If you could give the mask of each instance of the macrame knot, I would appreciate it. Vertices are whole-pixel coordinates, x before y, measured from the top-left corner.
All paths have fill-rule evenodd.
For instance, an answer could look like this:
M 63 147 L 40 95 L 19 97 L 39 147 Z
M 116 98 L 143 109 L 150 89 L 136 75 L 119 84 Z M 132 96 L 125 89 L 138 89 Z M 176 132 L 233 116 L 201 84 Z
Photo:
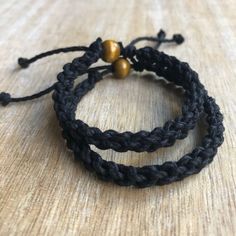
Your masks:
M 173 40 L 178 44 L 182 44 L 184 41 L 184 37 L 180 34 L 177 34 L 173 35 Z
M 20 68 L 27 68 L 29 65 L 29 60 L 26 58 L 19 58 L 18 60 L 18 64 L 22 67 Z
M 129 45 L 124 48 L 122 44 L 120 44 L 121 48 L 121 54 L 126 58 L 131 58 L 129 59 L 133 58 L 136 53 L 136 47 L 133 45 Z
M 89 47 L 90 50 L 96 53 L 100 53 L 98 54 L 101 56 L 103 48 L 102 47 L 102 40 L 100 37 L 96 39 L 97 40 L 93 42 Z
M 0 94 L 0 102 L 1 102 L 3 106 L 5 106 L 9 104 L 11 100 L 11 95 L 8 93 L 3 92 L 1 93 Z
M 132 66 L 135 71 L 142 72 L 145 68 L 145 66 L 142 62 L 138 61 L 134 60 L 136 61 L 133 61 L 133 66 Z

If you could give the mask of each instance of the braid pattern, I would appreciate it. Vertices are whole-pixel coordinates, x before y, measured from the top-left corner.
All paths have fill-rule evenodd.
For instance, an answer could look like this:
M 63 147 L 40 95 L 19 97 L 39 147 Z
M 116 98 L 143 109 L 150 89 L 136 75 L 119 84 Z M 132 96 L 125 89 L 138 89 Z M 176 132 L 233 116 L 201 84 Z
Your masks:
M 100 38 L 93 42 L 83 56 L 82 56 L 65 65 L 57 77 L 58 81 L 54 86 L 53 101 L 54 99 L 54 108 L 62 130 L 62 134 L 67 143 L 67 147 L 73 151 L 76 159 L 80 160 L 88 170 L 95 172 L 101 179 L 114 182 L 119 185 L 128 186 L 146 187 L 154 185 L 162 185 L 171 183 L 197 173 L 204 167 L 211 162 L 217 152 L 217 148 L 223 143 L 223 118 L 218 106 L 213 98 L 209 97 L 203 85 L 199 81 L 197 73 L 191 69 L 187 63 L 181 62 L 174 57 L 169 56 L 152 48 L 148 47 L 137 49 L 132 45 L 122 49 L 122 54 L 129 59 L 133 64 L 132 66 L 134 70 L 139 71 L 147 70 L 153 72 L 157 75 L 163 77 L 170 82 L 182 87 L 185 91 L 185 100 L 182 109 L 182 115 L 172 120 L 165 123 L 163 127 L 158 127 L 150 132 L 142 131 L 136 133 L 128 132 L 119 133 L 113 130 L 108 130 L 104 132 L 94 127 L 90 127 L 82 121 L 75 118 L 75 113 L 78 103 L 87 92 L 94 88 L 95 84 L 102 79 L 105 74 L 112 71 L 112 68 L 102 72 L 95 70 L 89 71 L 90 66 L 98 61 L 101 57 L 102 51 L 101 40 Z M 203 139 L 201 145 L 175 162 L 166 162 L 161 165 L 152 165 L 140 167 L 127 166 L 110 161 L 103 160 L 99 154 L 90 149 L 90 143 L 101 149 L 112 149 L 119 152 L 124 152 L 130 150 L 138 152 L 152 152 L 161 147 L 167 147 L 173 145 L 177 139 L 182 139 L 186 137 L 189 130 L 193 129 L 200 117 L 205 112 L 208 125 L 207 135 Z M 88 72 L 88 78 L 79 84 L 74 89 L 74 80 L 79 76 Z

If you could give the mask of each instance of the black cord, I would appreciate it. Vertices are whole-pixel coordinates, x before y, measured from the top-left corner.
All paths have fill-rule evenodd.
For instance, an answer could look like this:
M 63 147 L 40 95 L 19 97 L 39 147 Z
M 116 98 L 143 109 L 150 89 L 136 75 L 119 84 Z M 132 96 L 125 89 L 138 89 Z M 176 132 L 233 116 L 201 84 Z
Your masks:
M 26 58 L 21 58 L 23 57 L 18 58 L 18 63 L 21 68 L 28 68 L 29 65 L 43 58 L 57 54 L 61 53 L 65 53 L 79 51 L 87 51 L 89 47 L 81 46 L 71 46 L 73 47 L 68 47 L 47 51 L 34 56 L 34 57 L 28 59 Z M 155 48 L 157 48 L 162 44 L 160 43 L 169 42 L 175 42 L 178 44 L 182 43 L 184 40 L 182 36 L 178 34 L 174 35 L 172 39 L 165 39 L 166 33 L 162 30 L 160 30 L 156 38 L 154 37 L 140 37 L 130 42 L 128 46 L 125 51 L 128 52 L 131 47 L 135 44 L 140 41 L 146 40 L 149 41 L 153 41 L 157 43 Z M 29 96 L 22 97 L 16 98 L 12 98 L 10 94 L 9 93 L 1 92 L 0 95 L 0 102 L 1 102 L 3 106 L 5 106 L 12 102 L 18 102 L 36 99 L 49 93 L 53 91 L 54 89 L 55 84 L 53 84 L 53 85 L 39 92 Z M 97 67 L 91 68 L 88 70 L 98 70 L 103 69 L 103 65 L 102 67 Z M 89 72 L 88 71 L 84 71 L 84 74 Z M 180 38 L 180 40 L 177 39 Z
M 16 102 L 34 99 L 47 93 L 53 90 L 54 108 L 62 130 L 63 137 L 66 139 L 68 148 L 73 150 L 76 159 L 82 161 L 87 169 L 95 172 L 98 176 L 104 180 L 111 180 L 118 184 L 127 186 L 132 185 L 140 187 L 145 187 L 153 185 L 161 185 L 180 180 L 190 175 L 197 173 L 204 167 L 211 162 L 223 140 L 223 117 L 218 107 L 213 98 L 209 97 L 204 87 L 199 81 L 197 73 L 191 69 L 187 63 L 181 62 L 176 58 L 169 56 L 150 47 L 136 49 L 134 45 L 142 40 L 153 41 L 157 43 L 156 47 L 159 47 L 162 42 L 174 42 L 178 44 L 182 43 L 184 39 L 181 35 L 174 35 L 171 40 L 165 39 L 165 31 L 160 31 L 156 38 L 150 37 L 141 37 L 134 40 L 126 47 L 121 46 L 121 54 L 132 62 L 132 66 L 133 70 L 140 71 L 146 70 L 151 71 L 171 82 L 184 88 L 185 92 L 185 100 L 182 110 L 182 115 L 170 121 L 167 121 L 163 127 L 157 127 L 152 132 L 142 131 L 136 133 L 128 132 L 120 133 L 113 130 L 108 130 L 103 132 L 97 128 L 90 127 L 82 121 L 75 118 L 75 113 L 78 103 L 85 94 L 92 89 L 98 81 L 102 80 L 105 75 L 113 71 L 111 65 L 89 68 L 101 58 L 102 54 L 102 40 L 99 38 L 88 47 L 78 47 L 76 49 L 85 51 L 84 55 L 73 60 L 72 63 L 67 63 L 57 77 L 58 82 L 44 91 L 30 96 L 19 98 L 11 98 L 9 94 L 5 93 L 0 93 L 0 99 L 3 105 L 7 105 L 10 102 Z M 127 166 L 113 162 L 103 160 L 99 154 L 90 149 L 90 143 L 101 149 L 112 149 L 121 152 L 131 150 L 139 152 L 146 151 L 151 152 L 156 150 L 161 147 L 165 147 L 173 145 L 176 139 L 182 139 L 186 137 L 189 130 L 193 129 L 200 117 L 204 112 L 207 117 L 206 119 L 209 125 L 208 134 L 204 137 L 200 146 L 195 148 L 191 153 L 184 155 L 178 162 L 167 162 L 161 165 L 156 165 L 140 167 Z M 55 50 L 40 54 L 30 59 L 25 59 L 27 66 L 31 63 L 46 56 L 61 52 L 66 52 L 76 48 L 76 47 Z M 79 76 L 86 73 L 88 74 L 88 78 L 74 87 L 74 80 Z

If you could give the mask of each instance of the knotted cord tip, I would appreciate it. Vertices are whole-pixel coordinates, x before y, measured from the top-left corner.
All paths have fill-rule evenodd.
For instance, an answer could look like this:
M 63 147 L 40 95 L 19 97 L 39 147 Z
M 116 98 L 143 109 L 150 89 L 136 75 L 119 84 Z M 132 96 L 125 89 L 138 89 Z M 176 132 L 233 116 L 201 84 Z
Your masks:
M 5 106 L 8 105 L 11 101 L 11 95 L 9 93 L 1 92 L 0 95 L 0 103 L 3 105 L 1 106 Z
M 22 67 L 20 68 L 27 68 L 29 65 L 29 60 L 26 58 L 19 58 L 18 60 L 18 64 Z
M 173 40 L 178 44 L 182 44 L 184 41 L 184 37 L 180 34 L 174 34 L 173 36 Z

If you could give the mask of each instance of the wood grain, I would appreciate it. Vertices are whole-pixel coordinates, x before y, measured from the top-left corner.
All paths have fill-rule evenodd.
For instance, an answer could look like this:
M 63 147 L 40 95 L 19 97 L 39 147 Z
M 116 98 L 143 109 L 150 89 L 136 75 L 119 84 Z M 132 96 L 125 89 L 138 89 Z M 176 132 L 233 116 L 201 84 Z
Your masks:
M 235 0 L 161 1 L 136 0 L 86 1 L 50 0 L 32 1 L 0 0 L 0 45 L 1 71 L 0 91 L 6 91 L 16 96 L 27 95 L 44 88 L 56 81 L 56 74 L 60 71 L 63 64 L 72 60 L 78 53 L 57 56 L 40 61 L 26 70 L 19 70 L 16 63 L 17 58 L 21 56 L 29 57 L 43 51 L 58 47 L 76 45 L 87 45 L 100 35 L 103 39 L 112 38 L 126 42 L 138 36 L 155 35 L 160 28 L 165 29 L 170 36 L 174 33 L 182 33 L 187 40 L 182 46 L 164 46 L 160 49 L 189 63 L 199 73 L 201 80 L 206 86 L 210 94 L 215 97 L 224 114 L 225 140 L 213 163 L 200 173 L 181 182 L 166 186 L 142 189 L 126 188 L 100 181 L 73 160 L 73 154 L 66 149 L 52 107 L 51 95 L 30 102 L 0 107 L 0 235 L 162 235 L 228 235 L 236 235 L 236 160 L 236 125 L 235 121 L 236 105 L 235 95 L 236 91 L 236 5 Z M 110 77 L 101 82 L 81 101 L 77 111 L 77 117 L 104 130 L 110 128 L 122 131 L 126 130 L 137 131 L 141 129 L 150 130 L 179 114 L 182 100 L 181 91 L 165 83 L 149 73 L 138 74 L 134 73 L 125 80 L 115 80 Z M 176 160 L 199 143 L 205 128 L 201 121 L 196 129 L 191 131 L 188 138 L 177 142 L 175 146 L 152 153 L 117 153 L 113 151 L 99 151 L 105 159 L 138 166 L 154 163 L 161 163 L 167 160 Z

